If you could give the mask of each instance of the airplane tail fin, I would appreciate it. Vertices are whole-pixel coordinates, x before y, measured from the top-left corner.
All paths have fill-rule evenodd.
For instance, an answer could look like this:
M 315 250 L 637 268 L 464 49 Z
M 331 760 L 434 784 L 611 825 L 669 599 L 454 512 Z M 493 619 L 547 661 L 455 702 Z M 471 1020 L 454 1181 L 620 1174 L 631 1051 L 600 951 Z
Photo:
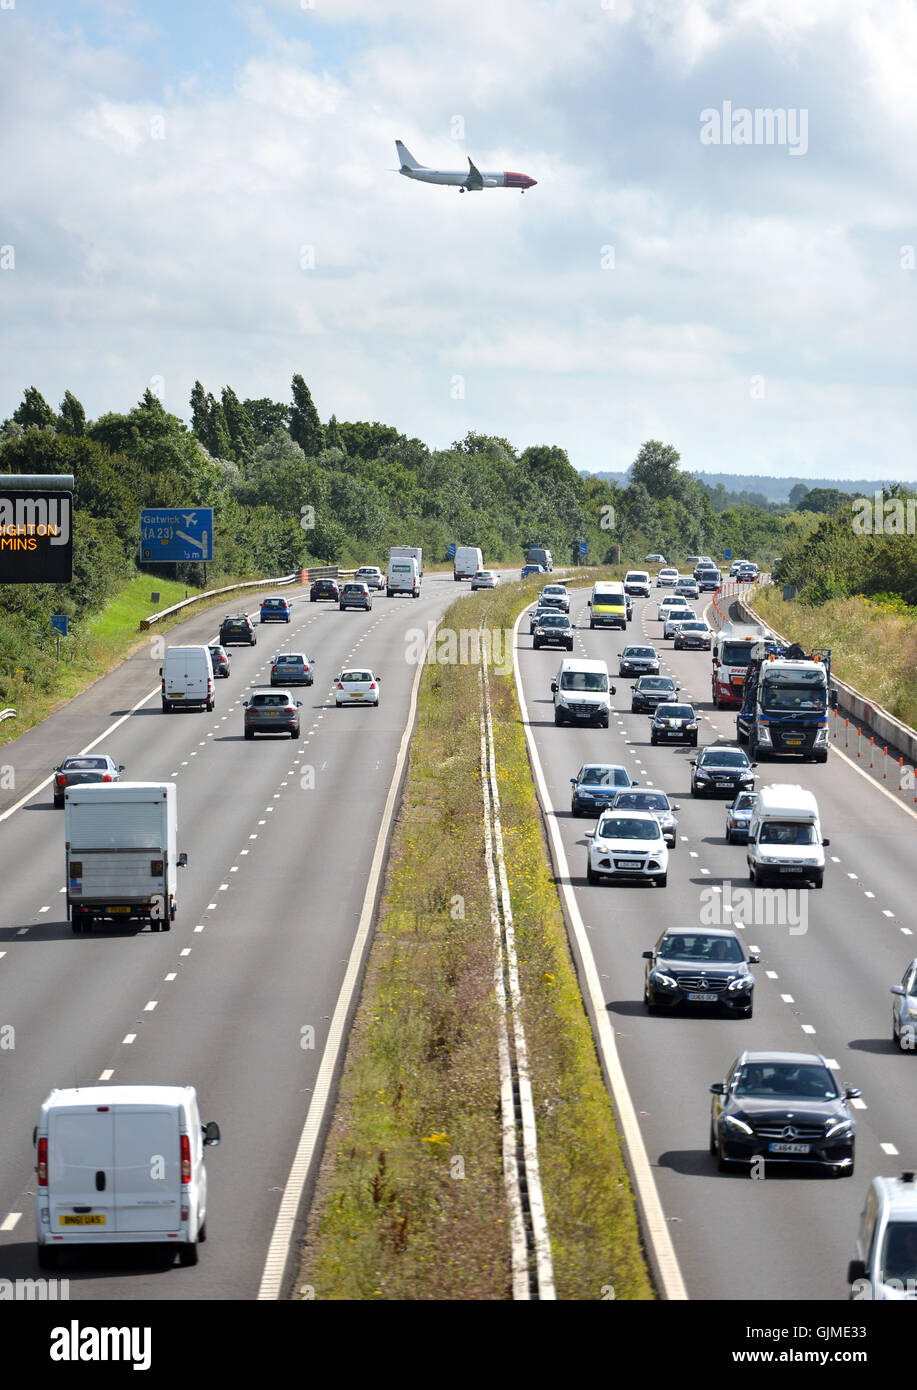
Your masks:
M 401 168 L 416 169 L 424 167 L 419 164 L 404 144 L 399 140 L 395 140 L 396 149 L 400 162 Z

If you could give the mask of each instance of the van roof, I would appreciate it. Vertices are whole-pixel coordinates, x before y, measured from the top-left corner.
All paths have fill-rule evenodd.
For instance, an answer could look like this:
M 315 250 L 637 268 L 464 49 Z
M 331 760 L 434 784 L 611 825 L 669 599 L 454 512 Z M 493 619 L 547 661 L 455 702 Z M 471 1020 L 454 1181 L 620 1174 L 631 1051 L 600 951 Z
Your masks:
M 92 799 L 96 798 L 130 800 L 133 794 L 138 792 L 161 791 L 170 788 L 174 794 L 177 785 L 173 782 L 133 781 L 122 781 L 109 784 L 86 784 L 67 788 L 68 798 L 72 801 L 75 797 Z
M 42 1106 L 43 1111 L 87 1106 L 112 1105 L 184 1105 L 196 1095 L 194 1086 L 139 1084 L 119 1085 L 94 1085 L 83 1088 L 77 1087 L 52 1090 Z
M 759 788 L 755 811 L 760 815 L 781 815 L 785 816 L 802 815 L 818 815 L 817 801 L 813 793 L 797 784 L 775 784 Z
M 576 658 L 567 658 L 562 661 L 561 671 L 576 670 L 590 672 L 601 672 L 607 674 L 607 663 L 603 660 Z
M 876 1176 L 871 1183 L 881 1199 L 886 1215 L 899 1219 L 904 1215 L 913 1219 L 917 1218 L 917 1181 L 906 1181 L 901 1177 Z

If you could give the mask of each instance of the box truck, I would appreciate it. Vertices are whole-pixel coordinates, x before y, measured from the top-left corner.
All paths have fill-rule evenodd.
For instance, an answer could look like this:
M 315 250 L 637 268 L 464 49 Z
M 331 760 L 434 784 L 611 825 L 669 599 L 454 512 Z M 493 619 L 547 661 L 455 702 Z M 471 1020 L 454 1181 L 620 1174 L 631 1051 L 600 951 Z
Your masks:
M 419 576 L 423 576 L 422 547 L 402 546 L 392 546 L 389 551 L 389 560 L 398 559 L 411 558 L 416 559 Z
M 121 782 L 67 788 L 65 794 L 65 876 L 67 911 L 74 932 L 91 931 L 95 920 L 148 920 L 153 931 L 169 930 L 177 909 L 177 868 L 187 865 L 187 854 L 177 852 L 177 786 L 171 782 Z
M 219 1125 L 201 1122 L 195 1089 L 191 1086 L 127 1084 L 53 1090 L 43 1104 L 32 1141 L 37 1151 L 36 1234 L 38 1265 L 44 1269 L 57 1268 L 60 1253 L 75 1246 L 153 1243 L 175 1245 L 182 1265 L 196 1265 L 199 1245 L 206 1239 L 207 1184 L 203 1149 L 220 1141 Z

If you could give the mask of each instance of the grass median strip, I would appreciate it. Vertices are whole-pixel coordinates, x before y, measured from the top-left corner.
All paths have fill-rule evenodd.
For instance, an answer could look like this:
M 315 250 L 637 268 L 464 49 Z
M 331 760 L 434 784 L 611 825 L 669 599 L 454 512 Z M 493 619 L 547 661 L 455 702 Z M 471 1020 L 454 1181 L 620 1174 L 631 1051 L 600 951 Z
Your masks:
M 443 622 L 470 661 L 433 660 L 425 671 L 402 808 L 394 836 L 383 903 L 311 1212 L 297 1288 L 308 1284 L 319 1299 L 507 1299 L 512 1292 L 499 1122 L 498 1023 L 493 986 L 493 944 L 484 857 L 479 749 L 480 699 L 474 635 L 485 621 L 492 655 L 491 684 L 501 815 L 514 915 L 542 1176 L 559 1298 L 651 1298 L 653 1294 L 642 1256 L 631 1189 L 569 951 L 533 786 L 513 683 L 508 630 L 530 591 L 517 584 L 457 600 Z M 449 641 L 437 640 L 433 656 L 449 651 Z

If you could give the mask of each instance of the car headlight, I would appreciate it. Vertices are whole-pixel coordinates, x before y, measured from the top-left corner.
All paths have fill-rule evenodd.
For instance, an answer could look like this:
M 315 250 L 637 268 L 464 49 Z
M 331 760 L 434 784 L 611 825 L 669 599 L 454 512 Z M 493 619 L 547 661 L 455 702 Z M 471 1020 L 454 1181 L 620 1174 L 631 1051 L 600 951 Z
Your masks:
M 668 989 L 674 989 L 678 988 L 678 984 L 676 980 L 669 975 L 655 970 L 651 972 L 651 978 L 656 985 Z
M 761 725 L 758 730 L 757 741 L 760 746 L 770 746 L 772 741 L 769 729 L 765 726 Z
M 849 1137 L 853 1134 L 854 1128 L 854 1122 L 851 1120 L 841 1120 L 830 1126 L 826 1132 L 825 1139 Z
M 686 731 L 697 731 L 697 722 L 693 722 L 685 725 Z
M 709 780 L 710 776 L 710 773 L 702 769 L 696 769 L 695 773 L 697 780 Z
M 753 1135 L 753 1131 L 751 1127 L 743 1121 L 732 1115 L 724 1115 L 723 1120 L 724 1126 L 736 1133 L 749 1136 Z
M 727 986 L 727 992 L 736 992 L 748 989 L 754 986 L 754 979 L 749 975 L 741 975 L 731 980 Z

